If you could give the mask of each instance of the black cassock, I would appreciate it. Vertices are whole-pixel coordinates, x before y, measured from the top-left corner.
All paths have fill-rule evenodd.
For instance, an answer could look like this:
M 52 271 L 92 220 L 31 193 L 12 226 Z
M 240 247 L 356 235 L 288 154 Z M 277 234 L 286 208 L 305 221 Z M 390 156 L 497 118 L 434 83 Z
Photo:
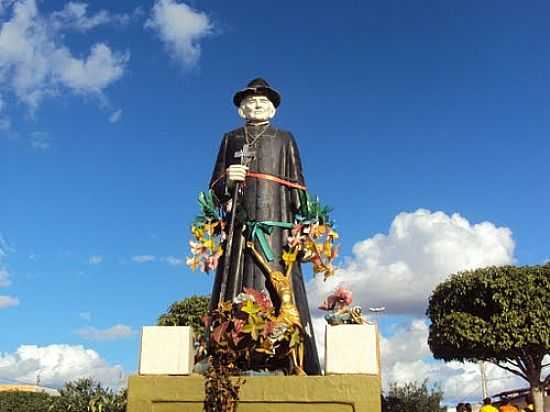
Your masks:
M 239 204 L 240 211 L 235 227 L 227 289 L 223 300 L 233 300 L 245 287 L 268 291 L 275 305 L 278 304 L 275 293 L 264 273 L 245 246 L 247 231 L 243 232 L 243 221 L 263 221 L 292 222 L 299 206 L 298 190 L 276 182 L 262 178 L 246 178 Z M 269 126 L 253 145 L 255 155 L 248 164 L 250 171 L 276 177 L 289 182 L 305 186 L 300 158 L 297 146 L 291 133 Z M 224 134 L 210 184 L 216 195 L 222 201 L 228 201 L 230 196 L 226 188 L 224 176 L 225 170 L 232 164 L 240 164 L 241 160 L 234 155 L 243 149 L 245 142 L 245 133 L 243 127 Z M 320 368 L 301 267 L 295 263 L 292 272 L 295 298 L 305 332 L 305 345 L 304 370 L 311 375 L 320 374 Z M 274 270 L 284 272 L 284 263 L 280 260 L 290 230 L 274 227 L 268 239 L 275 258 L 270 264 Z M 211 309 L 216 307 L 220 299 L 221 278 L 224 268 L 224 257 L 221 257 L 218 267 L 211 297 Z M 257 133 L 249 125 L 249 144 Z M 264 127 L 258 126 L 262 131 Z

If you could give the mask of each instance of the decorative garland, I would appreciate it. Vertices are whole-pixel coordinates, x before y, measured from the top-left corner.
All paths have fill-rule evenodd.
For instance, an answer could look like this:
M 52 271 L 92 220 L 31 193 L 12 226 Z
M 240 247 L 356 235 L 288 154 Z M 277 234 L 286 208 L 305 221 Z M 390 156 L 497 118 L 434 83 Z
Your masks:
M 218 265 L 219 259 L 223 254 L 223 250 L 222 243 L 225 238 L 224 225 L 220 208 L 216 204 L 214 198 L 213 191 L 207 193 L 201 192 L 198 199 L 201 214 L 196 217 L 191 226 L 191 232 L 195 240 L 189 241 L 191 256 L 186 259 L 186 264 L 194 271 L 198 268 L 202 271 L 207 273 L 212 270 L 215 270 Z
M 333 262 L 338 255 L 339 248 L 334 242 L 340 237 L 334 228 L 334 223 L 330 218 L 329 214 L 332 209 L 321 205 L 319 198 L 312 199 L 307 192 L 299 192 L 301 206 L 300 211 L 295 218 L 296 223 L 291 231 L 291 235 L 288 239 L 288 246 L 292 248 L 296 247 L 297 253 L 283 253 L 283 259 L 286 263 L 297 259 L 300 252 L 301 262 L 310 262 L 313 266 L 314 273 L 322 273 L 325 280 L 334 275 L 335 269 Z
M 312 264 L 314 273 L 322 273 L 325 280 L 334 274 L 335 270 L 333 263 L 338 254 L 338 247 L 334 243 L 339 237 L 329 216 L 331 209 L 320 204 L 319 198 L 313 199 L 306 191 L 299 191 L 301 207 L 293 222 L 257 221 L 246 221 L 250 240 L 257 240 L 262 252 L 268 261 L 272 261 L 277 258 L 281 259 L 287 266 L 297 260 Z M 192 256 L 187 258 L 186 263 L 193 271 L 198 268 L 203 272 L 207 273 L 216 269 L 223 252 L 222 244 L 225 239 L 224 227 L 225 223 L 222 217 L 222 209 L 216 205 L 214 194 L 210 190 L 207 194 L 201 192 L 199 196 L 199 205 L 202 213 L 196 218 L 191 226 L 191 232 L 195 239 L 189 242 Z M 286 247 L 281 256 L 275 258 L 266 237 L 275 227 L 291 230 Z

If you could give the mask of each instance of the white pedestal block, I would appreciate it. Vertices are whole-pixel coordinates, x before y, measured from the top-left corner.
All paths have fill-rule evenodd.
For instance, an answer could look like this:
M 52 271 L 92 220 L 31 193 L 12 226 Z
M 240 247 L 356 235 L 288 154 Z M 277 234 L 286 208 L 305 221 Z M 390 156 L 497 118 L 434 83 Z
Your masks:
M 173 326 L 145 326 L 142 330 L 139 363 L 139 374 L 146 375 L 187 375 L 191 374 L 194 364 L 193 332 L 191 327 Z
M 380 371 L 379 346 L 377 326 L 373 324 L 366 324 L 364 325 L 348 325 L 326 326 L 325 341 L 325 372 L 327 375 L 334 374 L 369 374 L 378 375 Z

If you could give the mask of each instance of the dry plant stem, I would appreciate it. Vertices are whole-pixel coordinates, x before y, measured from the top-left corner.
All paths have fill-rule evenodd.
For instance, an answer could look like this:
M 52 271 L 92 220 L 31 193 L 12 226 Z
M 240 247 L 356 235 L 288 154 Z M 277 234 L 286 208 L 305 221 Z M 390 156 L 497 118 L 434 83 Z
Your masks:
M 240 388 L 245 381 L 241 377 L 235 378 L 233 376 L 238 374 L 238 370 L 234 364 L 233 355 L 220 349 L 215 356 L 211 356 L 209 360 L 209 367 L 205 382 L 205 398 L 202 409 L 206 412 L 236 412 L 239 398 L 239 394 Z

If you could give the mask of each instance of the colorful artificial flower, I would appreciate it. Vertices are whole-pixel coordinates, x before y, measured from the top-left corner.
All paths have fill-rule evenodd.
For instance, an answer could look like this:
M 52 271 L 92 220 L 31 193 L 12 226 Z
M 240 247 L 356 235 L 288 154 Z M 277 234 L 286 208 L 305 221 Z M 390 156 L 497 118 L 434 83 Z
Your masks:
M 197 267 L 200 266 L 200 258 L 197 256 L 193 256 L 186 259 L 186 263 L 193 271 L 196 270 Z
M 244 288 L 244 292 L 249 296 L 251 296 L 258 305 L 262 311 L 267 311 L 274 307 L 269 296 L 266 292 L 262 291 L 258 291 L 254 289 L 250 288 Z
M 284 251 L 282 257 L 282 259 L 286 265 L 287 266 L 295 262 L 297 257 L 297 252 L 295 251 Z
M 201 208 L 201 213 L 195 220 L 191 226 L 191 232 L 194 237 L 194 241 L 189 242 L 192 256 L 187 258 L 186 262 L 194 271 L 197 267 L 202 271 L 207 273 L 216 269 L 219 263 L 219 259 L 223 254 L 223 249 L 221 245 L 225 235 L 223 230 L 224 223 L 221 217 L 220 209 L 217 205 L 214 194 L 211 192 L 199 194 L 199 204 Z
M 319 307 L 319 309 L 328 311 L 336 309 L 340 307 L 349 306 L 352 302 L 352 292 L 349 290 L 342 287 L 338 287 L 334 293 L 330 295 L 323 301 Z
M 258 291 L 248 287 L 232 301 L 222 302 L 217 309 L 210 313 L 206 322 L 215 345 L 220 348 L 234 352 L 238 360 L 239 358 L 244 365 L 254 352 L 255 356 L 262 355 L 268 358 L 276 358 L 281 359 L 287 356 L 290 348 L 303 342 L 302 328 L 277 321 L 275 312 L 270 299 L 265 291 Z

